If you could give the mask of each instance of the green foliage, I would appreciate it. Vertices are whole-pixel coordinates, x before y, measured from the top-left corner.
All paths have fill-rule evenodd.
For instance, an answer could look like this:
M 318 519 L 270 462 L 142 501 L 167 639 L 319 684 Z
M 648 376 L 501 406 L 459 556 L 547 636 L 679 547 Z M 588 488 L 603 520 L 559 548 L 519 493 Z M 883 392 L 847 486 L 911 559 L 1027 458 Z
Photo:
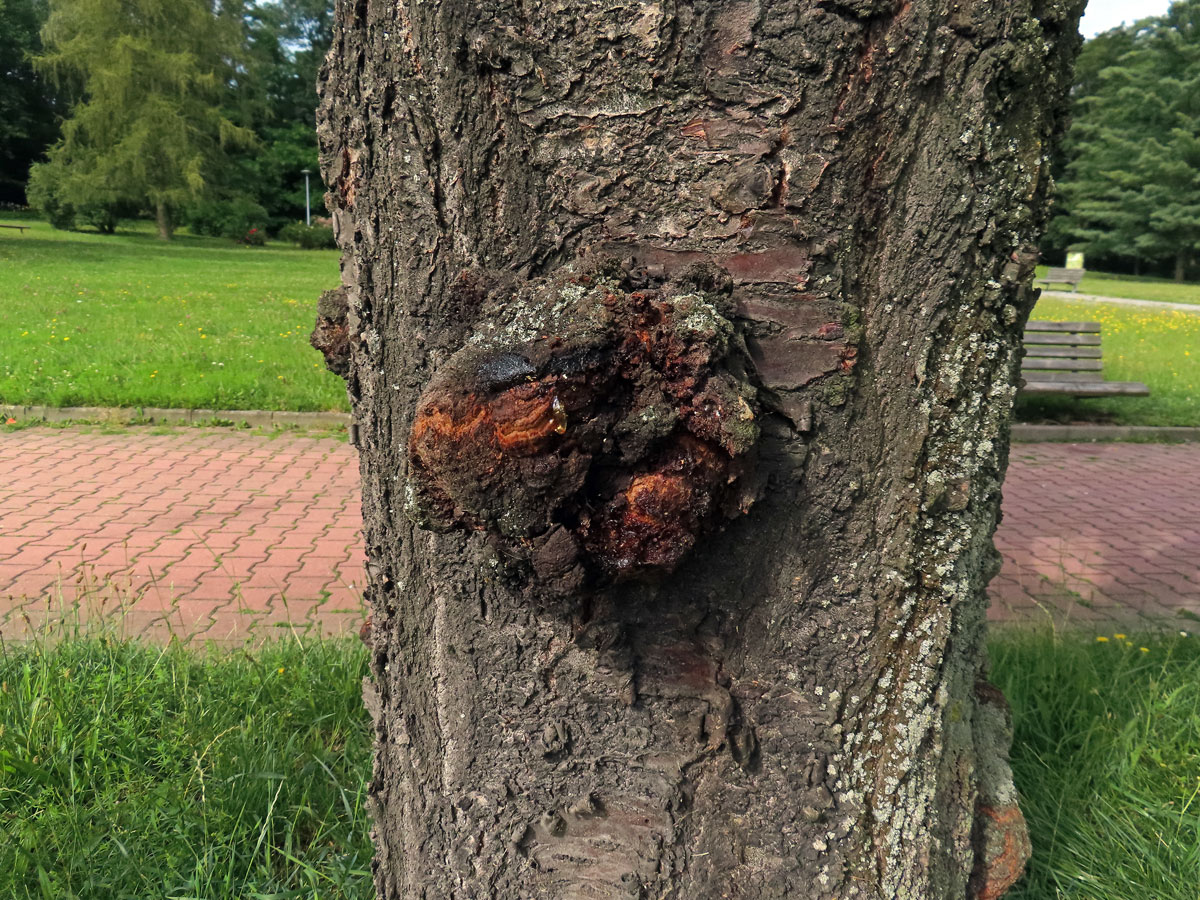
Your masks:
M 275 128 L 301 124 L 313 131 L 318 71 L 330 46 L 333 26 L 333 5 L 331 0 L 275 0 L 256 4 L 248 10 L 250 58 L 267 127 Z
M 229 190 L 254 197 L 268 212 L 272 232 L 303 216 L 305 209 L 305 168 L 312 173 L 312 203 L 320 209 L 322 190 L 320 183 L 315 123 L 317 73 L 332 39 L 333 9 L 332 0 L 280 0 L 256 3 L 248 12 L 248 77 L 244 92 L 253 112 L 260 144 L 255 152 L 237 154 L 228 179 Z
M 268 216 L 266 210 L 251 199 L 239 196 L 228 200 L 201 202 L 190 207 L 188 213 L 188 225 L 194 233 L 240 240 L 253 229 L 260 233 L 268 226 Z
M 313 173 L 313 202 L 321 206 L 315 121 L 317 71 L 332 39 L 332 0 L 165 0 L 1 0 L 0 11 L 0 119 L 0 201 L 24 202 L 28 165 L 58 137 L 63 104 L 56 100 L 47 76 L 77 100 L 59 141 L 32 174 L 29 198 L 57 228 L 90 226 L 110 232 L 121 218 L 156 212 L 165 237 L 178 221 L 206 222 L 213 206 L 244 199 L 266 210 L 265 227 L 272 232 L 305 213 L 305 168 Z M 31 58 L 37 57 L 43 78 L 36 77 Z
M 46 223 L 22 221 L 32 228 L 23 234 L 0 232 L 0 404 L 324 411 L 348 409 L 345 382 L 326 370 L 321 355 L 308 344 L 318 295 L 338 280 L 337 254 L 330 251 L 305 252 L 279 243 L 251 253 L 223 238 L 195 237 L 182 232 L 173 242 L 158 242 L 148 228 L 109 236 L 53 231 Z
M 307 226 L 301 222 L 290 224 L 279 231 L 279 239 L 294 243 L 305 249 L 336 249 L 336 241 L 331 227 L 320 225 Z
M 1135 267 L 1145 264 L 1167 266 L 1181 282 L 1200 255 L 1200 0 L 1177 0 L 1166 14 L 1102 35 L 1086 44 L 1079 61 L 1074 101 L 1074 122 L 1066 144 L 1067 163 L 1059 184 L 1059 212 L 1051 224 L 1048 242 L 1057 247 L 1074 246 L 1086 249 L 1096 261 L 1119 259 Z
M 39 31 L 47 15 L 47 0 L 0 0 L 0 203 L 25 203 L 24 187 L 30 166 L 58 136 L 58 121 L 63 106 L 58 93 L 47 81 L 35 73 L 31 58 L 42 51 Z
M 227 189 L 237 195 L 254 198 L 266 211 L 268 228 L 273 232 L 305 214 L 305 188 L 303 170 L 308 169 L 311 173 L 312 202 L 320 209 L 322 188 L 318 174 L 318 149 L 311 111 L 308 120 L 283 126 L 263 128 L 259 133 L 259 145 L 255 152 L 241 154 L 235 158 L 227 178 Z
M 177 210 L 200 196 L 223 161 L 227 148 L 253 142 L 253 132 L 234 123 L 220 107 L 238 70 L 237 49 L 242 46 L 242 9 L 238 0 L 230 0 L 217 8 L 203 0 L 50 0 L 50 14 L 42 33 L 47 51 L 37 60 L 38 68 L 60 80 L 78 79 L 84 98 L 73 106 L 61 140 L 50 149 L 47 161 L 35 167 L 31 188 L 42 208 L 62 211 L 69 205 L 113 208 L 130 203 L 156 211 L 161 235 L 169 238 Z
M 178 644 L 163 649 L 102 635 L 0 648 L 0 896 L 21 900 L 50 897 L 95 900 L 142 897 L 223 900 L 264 897 L 346 900 L 371 897 L 369 822 L 363 803 L 370 770 L 370 728 L 360 695 L 367 656 L 361 646 L 344 642 L 288 642 L 250 651 L 188 649 Z
M 1008 897 L 1014 900 L 1196 900 L 1200 858 L 1200 640 L 1193 636 L 1140 636 L 1109 632 L 1097 639 L 1078 632 L 1059 634 L 1003 629 L 991 642 L 994 681 L 1007 696 L 1014 714 L 1013 770 L 1034 848 L 1027 876 Z
M 250 228 L 238 238 L 238 242 L 247 246 L 264 246 L 266 243 L 266 236 L 264 231 L 258 228 Z

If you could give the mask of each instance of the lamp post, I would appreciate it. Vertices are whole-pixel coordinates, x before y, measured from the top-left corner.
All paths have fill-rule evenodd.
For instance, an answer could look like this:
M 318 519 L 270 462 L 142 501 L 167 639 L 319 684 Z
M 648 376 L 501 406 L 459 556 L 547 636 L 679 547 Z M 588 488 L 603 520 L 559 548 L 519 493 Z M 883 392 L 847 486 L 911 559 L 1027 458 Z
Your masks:
M 311 227 L 310 200 L 310 184 L 309 177 L 311 173 L 309 169 L 302 169 L 302 173 L 305 177 L 306 212 L 306 227 Z

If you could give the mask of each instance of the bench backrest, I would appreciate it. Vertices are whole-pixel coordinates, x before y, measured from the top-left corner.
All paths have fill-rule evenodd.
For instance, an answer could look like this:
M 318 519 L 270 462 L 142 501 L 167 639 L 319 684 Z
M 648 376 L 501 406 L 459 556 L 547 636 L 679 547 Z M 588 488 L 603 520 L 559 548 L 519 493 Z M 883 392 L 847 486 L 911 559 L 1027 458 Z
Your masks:
M 1069 283 L 1076 284 L 1082 281 L 1085 274 L 1085 270 L 1076 268 L 1050 268 L 1046 276 L 1036 280 L 1051 283 Z
M 1037 378 L 1058 381 L 1094 381 L 1102 379 L 1101 326 L 1096 322 L 1029 321 L 1024 332 L 1025 359 L 1022 364 L 1022 372 Z

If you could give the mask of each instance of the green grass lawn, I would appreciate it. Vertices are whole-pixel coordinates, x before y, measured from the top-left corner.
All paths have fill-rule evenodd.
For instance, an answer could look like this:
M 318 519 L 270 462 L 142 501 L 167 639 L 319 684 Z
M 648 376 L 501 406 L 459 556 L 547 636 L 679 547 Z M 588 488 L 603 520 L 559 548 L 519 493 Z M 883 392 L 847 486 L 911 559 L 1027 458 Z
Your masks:
M 1043 297 L 1034 310 L 1033 317 L 1038 319 L 1101 322 L 1105 380 L 1142 382 L 1152 391 L 1149 397 L 1124 397 L 1085 399 L 1050 397 L 1023 398 L 1018 401 L 1017 417 L 1029 421 L 1055 420 L 1060 421 L 1090 420 L 1132 425 L 1200 426 L 1200 314 Z
M 28 233 L 0 230 L 0 404 L 296 410 L 344 410 L 348 408 L 343 383 L 328 372 L 308 342 L 318 293 L 338 282 L 336 251 L 302 251 L 276 244 L 263 248 L 240 247 L 227 240 L 181 235 L 172 243 L 159 242 L 146 222 L 113 236 L 55 231 L 42 221 L 4 217 L 1 221 L 29 225 Z M 1099 320 L 1105 325 L 1106 377 L 1111 380 L 1140 380 L 1150 385 L 1152 397 L 1093 400 L 1043 399 L 1020 402 L 1019 415 L 1027 420 L 1097 420 L 1140 425 L 1200 425 L 1200 316 L 1049 299 L 1040 300 L 1037 317 Z M 1117 295 L 1200 302 L 1200 285 L 1179 285 L 1155 279 L 1131 280 L 1090 272 L 1089 278 L 1113 287 L 1104 289 L 1085 283 L 1086 290 Z
M 992 639 L 993 681 L 1006 693 L 1014 712 L 1013 768 L 1034 849 L 1028 875 L 1008 897 L 1018 900 L 1195 900 L 1200 894 L 1200 640 L 1196 636 L 1143 639 L 1112 633 L 1103 640 L 1001 629 Z
M 1168 279 L 1112 274 L 1088 270 L 1077 289 L 1081 293 L 1120 298 L 1200 304 L 1200 283 L 1176 283 Z M 1036 277 L 1041 278 L 1047 273 L 1047 266 L 1038 266 Z M 1070 290 L 1070 285 L 1051 285 L 1054 290 Z
M 0 218 L 0 222 L 29 225 L 27 233 L 0 229 L 0 404 L 26 404 L 321 411 L 348 409 L 343 382 L 325 370 L 320 354 L 307 345 L 319 294 L 339 281 L 336 251 L 301 251 L 279 243 L 262 248 L 240 247 L 229 240 L 180 235 L 170 243 L 160 242 L 145 226 L 111 236 L 57 231 L 34 219 Z
M 369 830 L 363 796 L 370 773 L 370 728 L 359 695 L 367 652 L 355 642 L 290 641 L 251 651 L 214 651 L 174 644 L 165 650 L 129 641 L 77 636 L 0 648 L 0 896 L 17 900 L 105 900 L 120 897 L 234 900 L 257 897 L 335 900 L 371 897 Z M 1016 900 L 1196 900 L 1200 865 L 1200 639 L 1193 636 L 1092 636 L 999 629 L 992 640 L 993 680 L 1006 692 L 1014 711 L 1013 767 L 1035 849 L 1028 875 L 1011 896 Z
M 13 900 L 109 900 L 116 898 L 366 900 L 371 897 L 369 821 L 363 806 L 370 769 L 370 726 L 359 697 L 367 654 L 359 642 L 284 643 L 246 652 L 199 651 L 176 644 L 167 649 L 96 637 L 25 646 L 0 646 L 0 897 Z

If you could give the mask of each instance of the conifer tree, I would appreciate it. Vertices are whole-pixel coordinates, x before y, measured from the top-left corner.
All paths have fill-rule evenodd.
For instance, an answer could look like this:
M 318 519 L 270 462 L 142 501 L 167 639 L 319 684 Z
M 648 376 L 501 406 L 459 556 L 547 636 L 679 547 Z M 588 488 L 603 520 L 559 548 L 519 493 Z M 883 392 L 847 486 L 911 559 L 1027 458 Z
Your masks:
M 1081 55 L 1075 94 L 1075 120 L 1067 147 L 1068 162 L 1059 195 L 1060 212 L 1051 228 L 1051 239 L 1060 245 L 1078 243 L 1095 256 L 1163 264 L 1182 282 L 1200 251 L 1200 0 L 1178 0 L 1166 14 L 1103 35 L 1088 44 Z
M 221 106 L 238 74 L 238 55 L 244 47 L 242 9 L 240 0 L 223 0 L 215 5 L 207 0 L 53 0 L 43 35 L 46 51 L 36 62 L 40 69 L 59 80 L 77 78 L 82 97 L 64 124 L 62 139 L 50 149 L 47 162 L 33 167 L 30 198 L 68 225 L 77 211 L 89 207 L 110 212 L 123 204 L 154 211 L 160 237 L 170 238 L 179 208 L 199 195 L 222 164 L 227 149 L 253 140 L 252 131 L 235 123 Z

